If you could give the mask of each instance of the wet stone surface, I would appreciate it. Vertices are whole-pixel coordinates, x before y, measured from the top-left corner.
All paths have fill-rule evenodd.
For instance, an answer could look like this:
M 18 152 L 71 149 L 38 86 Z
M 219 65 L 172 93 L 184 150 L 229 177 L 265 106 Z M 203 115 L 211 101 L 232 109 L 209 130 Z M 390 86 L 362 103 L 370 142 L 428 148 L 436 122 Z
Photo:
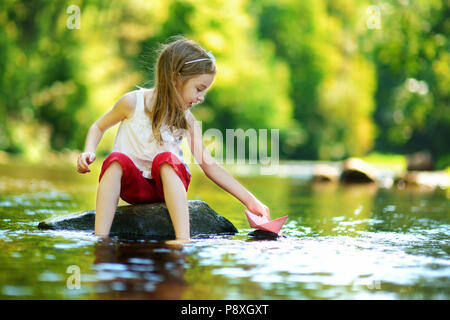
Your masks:
M 142 236 L 147 238 L 162 239 L 173 239 L 175 235 L 168 210 L 164 203 L 121 206 L 117 208 L 111 229 L 111 235 L 132 236 Z M 233 234 L 238 231 L 231 222 L 222 216 L 218 214 L 205 202 L 198 200 L 189 201 L 190 227 L 191 237 L 203 235 L 228 234 Z M 38 224 L 39 229 L 93 231 L 94 230 L 95 214 L 95 210 L 61 215 L 47 219 Z

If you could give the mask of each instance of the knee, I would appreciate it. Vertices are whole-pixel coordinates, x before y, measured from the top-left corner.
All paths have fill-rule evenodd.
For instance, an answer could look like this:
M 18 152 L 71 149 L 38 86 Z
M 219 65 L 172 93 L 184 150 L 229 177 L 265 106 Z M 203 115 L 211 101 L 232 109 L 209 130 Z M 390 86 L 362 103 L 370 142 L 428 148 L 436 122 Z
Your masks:
M 107 171 L 113 172 L 122 175 L 123 173 L 123 169 L 121 163 L 117 161 L 112 161 L 106 170 Z
M 131 161 L 126 155 L 118 152 L 113 152 L 104 160 L 102 168 L 103 171 L 109 170 L 120 171 L 124 171 Z
M 165 162 L 166 163 L 162 163 L 159 168 L 160 173 L 163 174 L 170 172 L 173 172 L 174 170 L 174 168 L 169 163 Z

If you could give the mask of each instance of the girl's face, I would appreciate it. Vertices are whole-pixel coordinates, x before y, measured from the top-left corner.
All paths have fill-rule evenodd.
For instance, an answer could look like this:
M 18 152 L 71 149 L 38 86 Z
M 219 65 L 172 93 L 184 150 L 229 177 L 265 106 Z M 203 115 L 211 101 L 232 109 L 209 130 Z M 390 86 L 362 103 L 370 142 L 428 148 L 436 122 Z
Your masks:
M 185 82 L 177 81 L 176 87 L 184 102 L 184 106 L 186 110 L 190 108 L 195 104 L 203 102 L 205 97 L 206 92 L 213 82 L 215 75 L 211 74 L 200 74 L 189 79 Z

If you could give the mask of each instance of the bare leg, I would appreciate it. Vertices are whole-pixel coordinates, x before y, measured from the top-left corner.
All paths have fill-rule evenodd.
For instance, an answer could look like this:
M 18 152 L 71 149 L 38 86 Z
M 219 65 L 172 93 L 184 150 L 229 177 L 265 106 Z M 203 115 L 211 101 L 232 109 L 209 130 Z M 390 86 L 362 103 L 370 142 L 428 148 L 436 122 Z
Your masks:
M 121 165 L 116 160 L 107 168 L 103 175 L 98 187 L 96 204 L 95 227 L 95 235 L 105 237 L 109 236 L 110 230 L 119 199 L 121 184 L 121 179 L 123 172 Z
M 189 240 L 190 236 L 189 214 L 187 198 L 187 193 L 183 184 L 180 178 L 174 170 L 172 166 L 166 163 L 163 163 L 160 168 L 160 174 L 163 186 L 165 200 L 171 219 L 175 231 L 176 239 L 181 242 L 185 242 Z

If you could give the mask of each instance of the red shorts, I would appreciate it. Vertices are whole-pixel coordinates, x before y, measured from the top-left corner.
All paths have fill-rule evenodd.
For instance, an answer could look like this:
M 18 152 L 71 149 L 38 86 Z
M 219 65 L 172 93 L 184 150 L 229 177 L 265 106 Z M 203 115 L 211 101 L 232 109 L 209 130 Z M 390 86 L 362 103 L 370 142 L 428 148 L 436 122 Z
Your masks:
M 121 185 L 120 197 L 125 201 L 131 204 L 137 204 L 159 202 L 164 201 L 164 195 L 162 183 L 160 176 L 160 164 L 167 163 L 171 165 L 180 178 L 187 191 L 191 176 L 185 166 L 176 155 L 170 152 L 160 153 L 153 159 L 151 171 L 152 179 L 148 179 L 142 176 L 142 172 L 138 169 L 130 158 L 125 154 L 117 152 L 113 152 L 104 160 L 99 178 L 100 181 L 105 171 L 113 161 L 118 161 L 123 170 Z

